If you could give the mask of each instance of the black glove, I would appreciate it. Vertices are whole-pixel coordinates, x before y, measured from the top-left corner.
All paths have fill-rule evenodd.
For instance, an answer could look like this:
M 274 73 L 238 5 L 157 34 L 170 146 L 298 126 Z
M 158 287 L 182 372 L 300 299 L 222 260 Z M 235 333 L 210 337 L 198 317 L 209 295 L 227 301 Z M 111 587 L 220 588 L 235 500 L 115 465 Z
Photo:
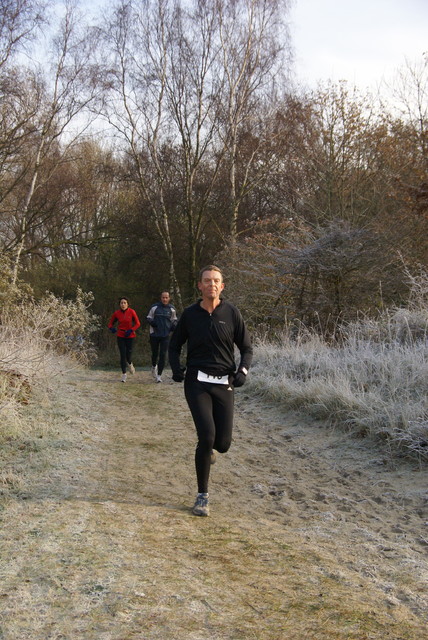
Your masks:
M 239 387 L 243 386 L 246 380 L 246 376 L 243 372 L 239 371 L 234 375 L 233 381 L 232 383 L 234 387 Z
M 185 368 L 181 368 L 177 371 L 173 372 L 172 379 L 176 382 L 180 382 L 184 381 L 184 378 Z
M 130 330 L 125 331 L 125 337 L 130 337 L 131 333 L 132 333 L 132 329 L 128 329 Z
M 112 334 L 115 334 L 117 331 L 118 330 L 114 327 L 112 327 L 109 329 Z

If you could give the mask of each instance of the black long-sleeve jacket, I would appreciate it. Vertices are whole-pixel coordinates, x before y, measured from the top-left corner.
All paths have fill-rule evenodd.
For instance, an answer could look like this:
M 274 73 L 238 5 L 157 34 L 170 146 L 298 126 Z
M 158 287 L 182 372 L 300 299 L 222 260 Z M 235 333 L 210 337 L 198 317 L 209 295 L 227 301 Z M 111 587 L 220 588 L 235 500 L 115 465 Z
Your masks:
M 236 369 L 234 350 L 234 344 L 238 347 L 241 356 L 238 368 L 244 368 L 248 370 L 251 364 L 253 351 L 249 334 L 239 310 L 229 302 L 222 300 L 211 314 L 201 307 L 199 301 L 185 308 L 172 335 L 169 346 L 169 360 L 173 373 L 180 371 L 180 356 L 183 345 L 187 342 L 187 357 L 186 364 L 189 369 L 198 369 L 208 374 L 217 375 L 224 375 L 234 373 Z

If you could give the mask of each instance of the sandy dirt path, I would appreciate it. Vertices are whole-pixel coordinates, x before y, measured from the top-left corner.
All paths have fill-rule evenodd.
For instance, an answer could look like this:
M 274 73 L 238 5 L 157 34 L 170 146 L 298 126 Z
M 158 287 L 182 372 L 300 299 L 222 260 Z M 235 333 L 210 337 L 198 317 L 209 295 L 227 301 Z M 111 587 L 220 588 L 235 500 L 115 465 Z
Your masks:
M 163 384 L 155 384 L 147 371 L 138 371 L 125 385 L 118 383 L 117 372 L 78 370 L 63 375 L 53 408 L 59 431 L 48 447 L 32 451 L 32 474 L 20 491 L 8 496 L 1 509 L 0 640 L 282 640 L 331 639 L 422 640 L 428 637 L 428 508 L 427 469 L 402 461 L 392 464 L 386 451 L 293 414 L 285 414 L 251 398 L 245 387 L 237 392 L 236 425 L 232 449 L 213 466 L 210 485 L 211 517 L 197 518 L 189 512 L 196 492 L 193 458 L 195 435 L 181 386 L 166 378 Z

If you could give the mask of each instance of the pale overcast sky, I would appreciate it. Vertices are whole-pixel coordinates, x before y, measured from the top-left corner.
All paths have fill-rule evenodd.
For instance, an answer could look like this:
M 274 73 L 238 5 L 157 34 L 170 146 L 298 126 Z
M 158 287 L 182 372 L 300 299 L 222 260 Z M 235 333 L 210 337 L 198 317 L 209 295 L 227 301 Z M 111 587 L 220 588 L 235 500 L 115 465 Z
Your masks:
M 423 52 L 428 52 L 428 0 L 295 0 L 289 15 L 292 41 L 295 52 L 295 68 L 297 79 L 300 83 L 315 87 L 318 81 L 332 80 L 336 81 L 344 79 L 363 90 L 367 88 L 375 91 L 383 80 L 390 82 L 398 68 L 403 67 L 407 59 L 411 62 L 422 61 Z

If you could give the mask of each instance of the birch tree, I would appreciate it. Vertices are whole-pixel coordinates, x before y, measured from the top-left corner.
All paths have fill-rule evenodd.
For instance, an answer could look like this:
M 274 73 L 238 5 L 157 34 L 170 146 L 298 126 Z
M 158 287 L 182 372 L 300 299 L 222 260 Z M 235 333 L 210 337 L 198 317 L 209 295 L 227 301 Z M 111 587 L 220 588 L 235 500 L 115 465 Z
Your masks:
M 25 251 L 31 217 L 31 205 L 35 194 L 41 183 L 42 173 L 44 181 L 48 181 L 50 175 L 61 163 L 61 158 L 74 143 L 79 134 L 69 139 L 60 147 L 60 141 L 64 141 L 64 135 L 71 122 L 79 115 L 92 99 L 92 93 L 85 90 L 91 84 L 86 82 L 91 68 L 90 62 L 91 42 L 79 29 L 80 16 L 72 2 L 66 2 L 64 14 L 57 33 L 52 40 L 51 53 L 51 75 L 46 74 L 44 78 L 41 69 L 31 73 L 34 100 L 29 109 L 33 111 L 26 124 L 28 131 L 26 150 L 28 155 L 23 159 L 19 179 L 20 190 L 16 197 L 15 226 L 16 234 L 13 285 L 17 279 L 22 256 Z M 49 163 L 49 156 L 54 152 L 57 156 L 55 164 Z M 43 175 L 43 168 L 47 170 Z
M 287 80 L 288 44 L 287 31 L 283 18 L 288 8 L 288 2 L 275 0 L 246 0 L 239 2 L 229 2 L 225 0 L 218 0 L 216 4 L 219 17 L 219 33 L 224 79 L 224 93 L 222 97 L 223 139 L 227 159 L 229 190 L 229 233 L 231 243 L 235 242 L 238 230 L 239 209 L 243 200 L 268 172 L 276 154 L 265 154 L 275 135 L 273 125 L 279 87 L 283 90 Z M 251 153 L 245 155 L 241 153 L 240 134 L 251 133 L 253 142 Z
M 177 303 L 181 303 L 180 289 L 177 277 L 166 192 L 168 179 L 162 152 L 167 140 L 174 138 L 165 104 L 168 67 L 168 40 L 172 16 L 167 2 L 161 0 L 152 6 L 144 2 L 134 4 L 125 0 L 117 4 L 100 30 L 103 46 L 101 50 L 104 72 L 102 77 L 104 92 L 100 112 L 116 132 L 120 146 L 131 159 L 136 172 L 137 185 L 143 201 L 148 203 L 151 217 L 160 237 L 169 265 L 170 286 L 174 292 Z
M 166 88 L 167 108 L 176 126 L 180 159 L 180 181 L 182 188 L 183 215 L 186 222 L 188 241 L 188 288 L 190 292 L 198 270 L 198 249 L 202 235 L 207 229 L 210 212 L 210 200 L 224 155 L 224 150 L 217 135 L 219 104 L 222 96 L 223 75 L 217 37 L 218 31 L 218 14 L 210 3 L 196 2 L 193 10 L 175 9 L 168 52 L 171 73 L 167 75 Z
M 47 3 L 36 0 L 2 0 L 0 4 L 0 68 L 3 74 L 6 64 L 34 38 L 37 30 L 44 21 L 43 16 Z

